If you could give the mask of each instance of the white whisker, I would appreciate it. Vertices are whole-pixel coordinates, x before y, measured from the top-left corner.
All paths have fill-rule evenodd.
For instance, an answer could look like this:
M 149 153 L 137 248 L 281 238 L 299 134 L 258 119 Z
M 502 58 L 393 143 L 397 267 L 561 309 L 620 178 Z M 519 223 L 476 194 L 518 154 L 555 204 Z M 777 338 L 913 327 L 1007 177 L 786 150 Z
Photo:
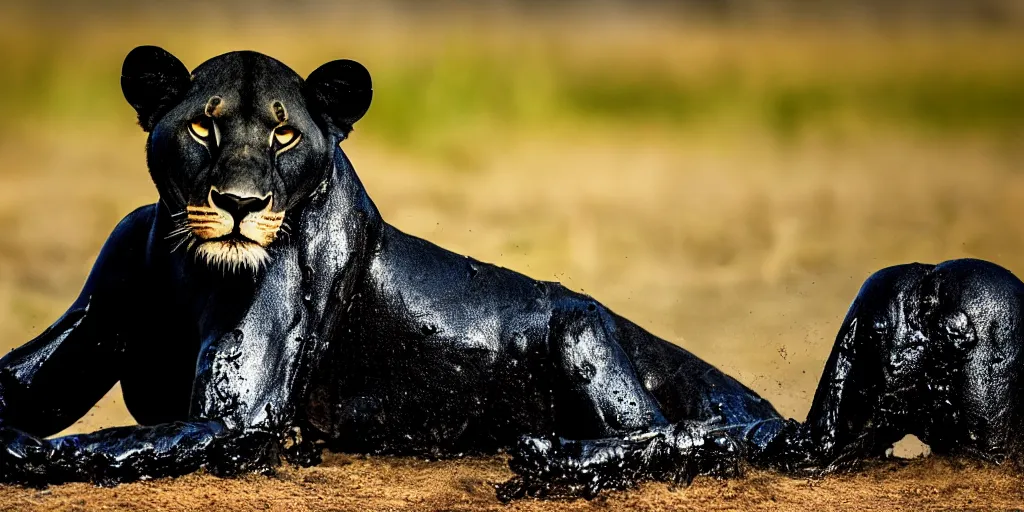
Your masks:
M 186 232 L 181 238 L 174 246 L 171 250 L 171 254 L 175 252 L 180 248 L 188 241 L 193 239 L 191 232 Z
M 184 226 L 171 230 L 164 238 L 168 240 L 182 235 L 187 233 L 192 229 L 188 226 Z

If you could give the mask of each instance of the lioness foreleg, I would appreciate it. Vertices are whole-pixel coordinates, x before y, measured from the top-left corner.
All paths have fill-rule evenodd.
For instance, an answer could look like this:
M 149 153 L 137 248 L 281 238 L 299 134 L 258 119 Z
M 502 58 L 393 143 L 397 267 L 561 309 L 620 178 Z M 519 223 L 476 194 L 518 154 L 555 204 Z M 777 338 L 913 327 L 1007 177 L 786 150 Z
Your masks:
M 734 471 L 740 455 L 739 448 L 728 434 L 703 422 L 668 423 L 655 400 L 639 380 L 626 354 L 615 340 L 613 320 L 606 310 L 595 302 L 572 300 L 556 305 L 550 324 L 548 348 L 552 373 L 558 376 L 553 383 L 557 436 L 551 438 L 523 437 L 513 450 L 510 466 L 519 476 L 499 487 L 499 498 L 507 500 L 525 496 L 548 497 L 594 497 L 600 490 L 628 488 L 646 479 L 688 483 L 699 472 L 729 473 Z
M 141 309 L 151 291 L 145 272 L 146 256 L 157 206 L 148 206 L 135 211 L 119 223 L 103 247 L 80 295 L 64 315 L 39 336 L 0 359 L 0 481 L 31 483 L 40 483 L 48 478 L 47 469 L 52 451 L 49 443 L 40 439 L 63 430 L 87 412 L 119 379 L 126 339 L 139 335 L 143 316 Z

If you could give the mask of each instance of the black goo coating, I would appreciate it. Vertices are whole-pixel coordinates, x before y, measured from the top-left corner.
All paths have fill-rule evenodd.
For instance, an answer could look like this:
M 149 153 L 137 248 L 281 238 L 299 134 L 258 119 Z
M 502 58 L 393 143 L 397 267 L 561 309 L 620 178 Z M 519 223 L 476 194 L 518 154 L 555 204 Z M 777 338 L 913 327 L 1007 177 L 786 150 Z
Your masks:
M 284 458 L 307 465 L 318 462 L 320 449 L 442 457 L 510 451 L 515 478 L 498 487 L 498 498 L 587 496 L 653 479 L 686 483 L 697 474 L 735 475 L 743 461 L 793 471 L 823 471 L 879 455 L 906 433 L 916 433 L 938 452 L 957 452 L 999 460 L 1015 452 L 1013 430 L 1020 425 L 1020 305 L 1024 285 L 1005 269 L 975 259 L 888 268 L 869 278 L 853 303 L 828 361 L 806 424 L 781 418 L 772 406 L 741 383 L 674 344 L 659 339 L 583 294 L 444 250 L 384 223 L 339 145 L 369 106 L 372 91 L 367 70 L 350 60 L 328 63 L 304 79 L 269 57 L 245 51 L 213 58 L 190 74 L 178 60 L 159 48 L 141 47 L 127 56 L 122 86 L 150 137 L 148 162 L 162 200 L 131 213 L 113 230 L 75 304 L 45 332 L 0 360 L 0 481 L 36 485 L 78 480 L 105 484 L 188 473 L 202 468 L 218 474 L 268 470 Z M 211 186 L 246 188 L 273 194 L 276 211 L 288 211 L 292 232 L 267 247 L 271 259 L 256 275 L 226 273 L 200 265 L 185 251 L 173 251 L 167 238 L 176 209 L 204 198 Z M 119 380 L 128 409 L 140 424 L 45 440 L 78 419 Z M 270 134 L 283 118 L 303 136 L 294 148 L 276 155 Z M 203 146 L 188 129 L 201 115 L 215 119 L 218 140 Z

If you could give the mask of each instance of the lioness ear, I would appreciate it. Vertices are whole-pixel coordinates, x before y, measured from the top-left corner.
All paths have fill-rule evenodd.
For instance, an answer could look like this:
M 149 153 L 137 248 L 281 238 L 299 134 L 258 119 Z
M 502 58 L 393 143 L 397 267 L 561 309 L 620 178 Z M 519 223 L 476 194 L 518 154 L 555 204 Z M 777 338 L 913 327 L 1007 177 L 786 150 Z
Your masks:
M 189 72 L 182 62 L 168 52 L 156 46 L 139 46 L 132 50 L 126 57 L 122 68 L 121 85 L 123 93 L 127 101 L 137 112 L 140 126 L 147 132 L 151 131 L 162 115 L 175 105 L 189 88 L 191 81 Z
M 321 66 L 311 73 L 305 82 L 305 95 L 311 107 L 329 123 L 333 129 L 345 136 L 352 130 L 352 125 L 366 113 L 370 105 L 372 97 L 372 87 L 370 75 L 364 66 L 352 60 L 335 60 Z

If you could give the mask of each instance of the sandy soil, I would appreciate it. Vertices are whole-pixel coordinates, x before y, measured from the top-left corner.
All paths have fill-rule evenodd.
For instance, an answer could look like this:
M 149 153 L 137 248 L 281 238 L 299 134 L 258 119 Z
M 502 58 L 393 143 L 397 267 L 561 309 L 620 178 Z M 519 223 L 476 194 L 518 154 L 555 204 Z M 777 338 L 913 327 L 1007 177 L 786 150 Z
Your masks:
M 505 506 L 495 499 L 493 484 L 511 476 L 500 458 L 431 462 L 401 458 L 376 458 L 330 455 L 322 466 L 311 468 L 283 468 L 274 475 L 225 479 L 204 475 L 123 485 L 115 488 L 99 488 L 82 483 L 41 490 L 0 487 L 0 510 L 49 511 L 121 510 L 125 511 L 178 510 L 288 511 L 445 510 L 543 511 L 554 510 L 885 510 L 1003 510 L 1024 508 L 1024 478 L 1008 469 L 931 457 L 909 461 L 884 463 L 860 472 L 821 479 L 790 478 L 752 470 L 743 478 L 728 480 L 698 477 L 689 488 L 675 488 L 655 482 L 635 490 L 607 493 L 592 501 L 550 501 L 522 500 Z

